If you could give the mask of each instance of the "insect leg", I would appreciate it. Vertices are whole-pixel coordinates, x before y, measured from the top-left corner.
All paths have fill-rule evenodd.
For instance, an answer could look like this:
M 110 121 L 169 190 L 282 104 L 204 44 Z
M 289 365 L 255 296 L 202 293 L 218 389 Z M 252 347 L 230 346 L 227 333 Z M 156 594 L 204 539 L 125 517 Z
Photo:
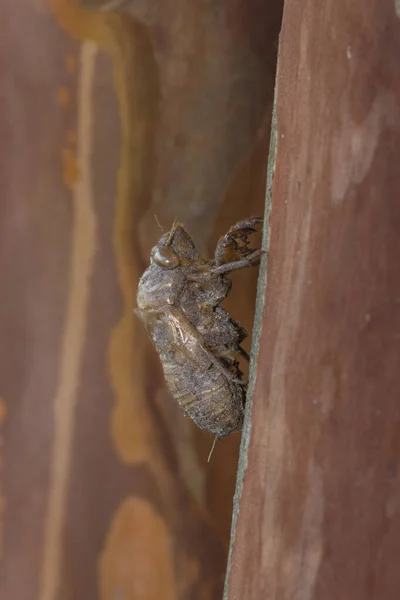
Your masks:
M 244 258 L 227 263 L 222 264 L 211 269 L 211 273 L 215 275 L 221 275 L 238 269 L 250 267 L 258 265 L 260 258 L 266 251 L 260 249 L 253 252 Z
M 219 239 L 215 252 L 215 264 L 218 266 L 227 263 L 235 262 L 253 253 L 253 250 L 249 246 L 248 236 L 254 233 L 262 230 L 263 222 L 263 218 L 259 217 L 253 217 L 246 220 L 238 222 L 237 224 L 230 228 L 228 232 L 224 236 Z
M 236 377 L 222 362 L 219 358 L 215 357 L 212 353 L 206 350 L 208 352 L 209 358 L 212 364 L 221 372 L 225 375 L 227 379 L 242 386 L 247 386 L 247 382 L 241 379 Z
M 246 350 L 244 349 L 239 345 L 236 346 L 232 349 L 239 354 L 248 361 L 250 361 L 250 357 Z
M 214 348 L 213 351 L 215 355 L 221 358 L 227 358 L 233 360 L 235 359 L 235 354 L 238 354 L 248 361 L 250 361 L 250 356 L 241 346 L 237 344 L 230 347 Z

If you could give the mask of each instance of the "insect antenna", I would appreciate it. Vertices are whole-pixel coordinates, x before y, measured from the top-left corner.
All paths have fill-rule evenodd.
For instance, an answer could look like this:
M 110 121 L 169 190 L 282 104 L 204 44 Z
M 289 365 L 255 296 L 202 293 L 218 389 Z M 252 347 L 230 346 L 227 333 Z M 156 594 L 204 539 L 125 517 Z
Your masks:
M 214 439 L 210 452 L 208 458 L 207 462 L 209 463 L 215 447 L 215 445 L 218 439 L 217 435 Z
M 164 229 L 161 224 L 156 214 L 154 214 L 154 217 L 158 226 L 162 233 L 164 233 Z
M 176 218 L 175 218 L 171 229 L 169 233 L 169 236 L 167 240 L 166 245 L 167 247 L 171 245 L 173 237 L 175 233 L 175 230 L 178 224 L 178 222 Z

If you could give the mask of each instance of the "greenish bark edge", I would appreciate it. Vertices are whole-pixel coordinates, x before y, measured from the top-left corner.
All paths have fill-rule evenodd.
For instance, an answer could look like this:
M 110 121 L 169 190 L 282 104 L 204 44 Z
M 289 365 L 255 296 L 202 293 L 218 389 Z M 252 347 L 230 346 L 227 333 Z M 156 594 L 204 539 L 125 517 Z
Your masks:
M 233 548 L 235 541 L 236 526 L 240 508 L 240 501 L 242 493 L 244 478 L 248 463 L 248 451 L 251 432 L 251 411 L 254 385 L 257 373 L 257 359 L 262 329 L 262 319 L 267 281 L 266 271 L 267 255 L 265 253 L 260 265 L 260 272 L 258 281 L 254 323 L 253 328 L 248 392 L 247 397 L 244 424 L 242 433 L 235 494 L 233 501 L 233 511 L 229 552 L 227 566 L 223 600 L 228 600 L 228 584 Z M 269 221 L 271 206 L 271 197 L 277 145 L 276 134 L 276 89 L 272 113 L 270 143 L 267 169 L 266 196 L 263 235 L 263 249 L 269 250 Z

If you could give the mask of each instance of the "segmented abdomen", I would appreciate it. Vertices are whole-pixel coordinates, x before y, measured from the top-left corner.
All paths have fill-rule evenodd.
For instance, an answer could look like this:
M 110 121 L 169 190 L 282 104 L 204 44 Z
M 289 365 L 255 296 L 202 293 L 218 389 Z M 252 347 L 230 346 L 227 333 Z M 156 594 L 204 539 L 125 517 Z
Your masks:
M 227 434 L 242 429 L 245 397 L 245 392 L 243 387 L 234 382 L 229 381 L 227 377 L 212 364 L 207 370 L 193 370 L 193 364 L 188 361 L 188 365 L 161 358 L 166 381 L 172 394 L 184 411 L 187 416 L 193 419 L 198 427 L 208 430 L 218 437 L 222 437 Z
M 171 392 L 188 417 L 192 418 L 199 428 L 210 430 L 217 438 L 242 429 L 245 397 L 245 388 L 229 379 L 229 375 L 218 369 L 213 358 L 203 345 L 201 336 L 198 331 L 178 309 L 171 307 L 167 310 L 153 311 L 138 311 L 140 316 L 153 343 L 160 356 L 165 378 Z M 241 376 L 240 371 L 235 367 L 221 363 L 221 367 L 229 372 L 231 368 L 235 378 Z

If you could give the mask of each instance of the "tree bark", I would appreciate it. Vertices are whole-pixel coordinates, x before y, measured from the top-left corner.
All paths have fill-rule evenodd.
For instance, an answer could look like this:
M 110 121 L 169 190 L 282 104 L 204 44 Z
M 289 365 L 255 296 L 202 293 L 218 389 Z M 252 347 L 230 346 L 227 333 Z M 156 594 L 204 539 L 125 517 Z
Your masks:
M 2 442 L 0 472 L 0 600 L 216 600 L 222 596 L 240 435 L 231 435 L 217 445 L 210 466 L 206 460 L 214 437 L 195 428 L 168 394 L 158 360 L 139 321 L 133 315 L 138 278 L 149 263 L 149 251 L 161 235 L 154 214 L 167 230 L 175 218 L 183 221 L 204 251 L 237 220 L 263 212 L 266 160 L 281 2 L 264 0 L 213 2 L 124 2 L 129 14 L 84 10 L 75 0 L 3 1 L 0 22 L 0 160 L 0 433 Z M 232 315 L 251 330 L 257 269 L 237 277 L 229 304 Z M 159 11 L 148 18 L 139 11 L 158 5 Z
M 327 600 L 394 600 L 400 597 L 400 368 L 400 27 L 393 0 L 337 1 L 288 0 L 285 4 L 280 43 L 275 97 L 276 109 L 275 135 L 270 158 L 271 208 L 266 272 L 260 283 L 255 364 L 237 490 L 232 544 L 225 594 L 226 600 Z

